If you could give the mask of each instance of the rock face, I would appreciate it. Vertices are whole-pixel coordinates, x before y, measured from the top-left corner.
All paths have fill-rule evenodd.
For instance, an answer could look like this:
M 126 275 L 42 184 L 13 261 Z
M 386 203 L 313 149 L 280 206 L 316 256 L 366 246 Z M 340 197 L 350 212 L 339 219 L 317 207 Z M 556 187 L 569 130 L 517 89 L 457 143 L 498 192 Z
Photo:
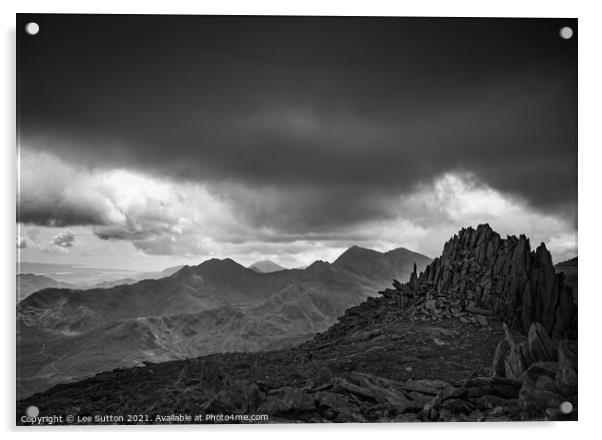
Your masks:
M 573 294 L 573 299 L 577 305 L 578 289 L 578 257 L 574 257 L 574 258 L 561 262 L 555 265 L 556 272 L 564 275 L 565 284 L 572 288 Z
M 557 274 L 552 263 L 551 255 L 543 243 L 535 251 L 531 250 L 529 241 L 523 234 L 519 237 L 511 236 L 503 239 L 486 224 L 474 228 L 464 228 L 445 244 L 442 255 L 434 260 L 418 277 L 413 273 L 409 282 L 402 286 L 398 284 L 394 292 L 390 289 L 381 293 L 391 296 L 396 291 L 407 297 L 425 299 L 418 305 L 425 314 L 447 317 L 466 318 L 466 314 L 483 316 L 496 315 L 513 327 L 526 334 L 532 322 L 538 322 L 552 338 L 577 338 L 577 311 L 571 288 L 566 285 L 562 274 Z M 478 318 L 481 323 L 486 325 L 486 319 Z

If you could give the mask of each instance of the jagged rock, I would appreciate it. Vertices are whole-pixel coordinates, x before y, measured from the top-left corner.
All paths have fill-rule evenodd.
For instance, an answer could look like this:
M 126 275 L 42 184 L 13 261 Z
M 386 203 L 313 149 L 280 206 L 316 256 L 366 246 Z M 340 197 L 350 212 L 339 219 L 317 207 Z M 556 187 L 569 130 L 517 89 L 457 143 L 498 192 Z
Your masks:
M 221 391 L 212 397 L 201 405 L 201 410 L 206 413 L 226 413 L 232 411 L 235 405 L 232 402 L 231 396 L 230 396 L 225 392 Z
M 246 391 L 246 409 L 245 407 L 246 412 L 252 413 L 256 412 L 263 399 L 265 396 L 261 391 L 256 383 L 250 383 Z
M 435 397 L 425 404 L 419 415 L 421 419 L 427 421 L 448 420 L 450 416 L 461 414 L 472 414 L 476 421 L 481 416 L 478 409 L 492 409 L 500 405 L 515 405 L 522 385 L 519 381 L 502 378 L 478 377 L 463 381 L 458 388 L 449 387 L 442 390 Z
M 314 386 L 320 386 L 329 383 L 333 377 L 333 373 L 330 368 L 326 367 L 327 366 L 323 366 L 318 369 L 313 377 L 313 381 Z
M 502 339 L 496 348 L 494 355 L 492 367 L 492 377 L 505 377 L 506 372 L 505 365 L 505 360 L 510 350 L 510 344 L 506 339 Z
M 536 250 L 535 254 L 532 258 L 532 268 L 522 296 L 521 322 L 524 332 L 528 329 L 531 323 L 536 321 L 541 323 L 549 335 L 554 338 L 564 337 L 575 338 L 577 329 L 575 325 L 576 317 L 576 308 L 573 301 L 571 289 L 564 285 L 563 276 L 556 273 L 552 263 L 551 256 L 543 243 Z
M 486 327 L 489 325 L 489 321 L 488 320 L 485 316 L 479 315 L 478 316 L 477 314 L 476 319 L 480 326 Z
M 530 352 L 536 361 L 555 361 L 557 358 L 557 351 L 542 325 L 536 322 L 531 324 L 528 333 L 528 344 Z
M 543 361 L 541 362 L 537 362 L 531 365 L 526 371 L 523 380 L 530 379 L 534 381 L 541 376 L 546 376 L 553 379 L 555 378 L 559 370 L 559 364 L 556 362 L 549 362 Z
M 525 361 L 521 353 L 521 350 L 515 346 L 510 348 L 509 352 L 505 360 L 505 377 L 516 379 L 518 380 L 527 368 Z
M 423 379 L 417 380 L 411 379 L 406 381 L 402 385 L 403 391 L 411 392 L 413 391 L 425 395 L 429 395 L 433 396 L 437 394 L 442 390 L 446 388 L 450 387 L 450 384 L 442 380 L 432 379 Z
M 316 402 L 318 406 L 331 408 L 337 410 L 344 408 L 349 408 L 350 404 L 349 400 L 342 394 L 325 391 L 319 391 L 314 397 Z
M 525 386 L 534 387 L 538 389 L 555 393 L 563 394 L 561 388 L 557 385 L 556 380 L 558 373 L 558 363 L 554 362 L 547 362 L 537 362 L 531 365 L 523 375 L 521 379 Z
M 509 399 L 517 397 L 522 384 L 518 381 L 506 378 L 480 377 L 475 377 L 462 382 L 462 387 L 452 393 L 452 397 L 459 397 L 463 396 L 469 398 L 480 397 L 484 395 L 491 395 Z
M 292 413 L 301 413 L 310 411 L 315 408 L 315 400 L 305 393 L 297 389 L 290 387 L 286 387 L 273 391 L 276 391 L 275 395 L 269 397 L 265 402 L 261 404 L 257 410 L 258 413 L 272 415 L 286 415 Z
M 441 407 L 441 411 L 446 410 L 455 415 L 458 414 L 470 414 L 474 408 L 465 400 L 461 399 L 455 399 L 451 398 L 453 399 L 448 399 L 442 403 Z
M 417 414 L 411 413 L 406 413 L 399 415 L 389 421 L 394 422 L 399 422 L 403 423 L 408 422 L 420 422 L 420 420 Z
M 488 310 L 478 307 L 472 302 L 465 306 L 465 310 L 468 312 L 475 314 L 484 315 L 490 315 L 493 313 L 489 310 Z
M 325 391 L 321 391 L 314 396 L 316 403 L 319 408 L 326 408 L 323 413 L 328 419 L 340 422 L 364 422 L 366 421 L 359 411 L 359 409 L 355 404 L 351 403 L 347 397 L 342 394 Z
M 560 405 L 560 404 L 566 400 L 562 395 L 552 392 L 536 388 L 535 386 L 523 385 L 520 391 L 518 401 L 523 410 L 528 411 L 544 411 L 549 408 L 557 409 Z
M 409 281 L 403 284 L 394 279 L 393 288 L 380 291 L 384 296 L 364 306 L 348 309 L 339 322 L 339 328 L 330 331 L 342 333 L 344 328 L 359 326 L 384 314 L 391 307 L 401 309 L 413 320 L 429 321 L 455 318 L 462 322 L 488 326 L 485 316 L 498 318 L 526 335 L 533 322 L 539 322 L 548 335 L 556 339 L 568 338 L 573 340 L 577 335 L 577 310 L 573 300 L 572 290 L 565 285 L 562 274 L 556 274 L 548 251 L 543 244 L 533 252 L 525 235 L 502 238 L 484 223 L 475 228 L 464 228 L 445 244 L 442 254 L 431 262 L 419 276 L 413 271 Z M 537 360 L 526 347 L 520 347 L 523 351 L 522 356 L 528 364 Z
M 556 384 L 555 380 L 546 375 L 542 375 L 537 378 L 535 383 L 535 387 L 539 390 L 547 391 L 558 394 L 560 390 Z
M 555 382 L 558 388 L 564 395 L 569 396 L 576 395 L 578 388 L 578 378 L 577 373 L 574 369 L 567 367 L 562 367 L 555 377 Z
M 533 354 L 530 347 L 528 340 L 522 342 L 518 345 L 519 349 L 527 367 L 536 362 L 538 362 L 536 358 Z
M 390 405 L 396 412 L 401 413 L 407 409 L 416 406 L 410 399 L 406 397 L 401 389 L 400 384 L 396 382 L 361 373 L 349 374 L 344 378 L 338 378 L 332 389 L 333 392 L 340 392 L 352 394 L 361 400 L 382 404 L 385 403 Z
M 463 229 L 445 244 L 442 255 L 431 262 L 419 276 L 413 272 L 408 283 L 404 284 L 394 281 L 395 290 L 381 292 L 394 299 L 397 306 L 407 308 L 412 319 L 429 320 L 456 318 L 466 323 L 474 323 L 483 326 L 489 325 L 483 317 L 494 315 L 526 334 L 531 324 L 537 321 L 553 338 L 576 337 L 576 310 L 571 289 L 565 286 L 562 275 L 555 273 L 549 253 L 543 244 L 532 253 L 528 238 L 523 235 L 519 237 L 509 236 L 504 240 L 486 224 L 477 227 Z M 535 360 L 526 349 L 523 354 L 529 364 Z
M 413 270 L 410 276 L 410 280 L 409 281 L 408 286 L 412 291 L 416 291 L 419 290 L 419 285 L 417 273 L 417 268 L 416 263 L 414 263 L 413 268 Z
M 470 401 L 474 406 L 482 410 L 490 409 L 492 410 L 496 408 L 511 407 L 517 405 L 517 398 L 505 398 L 497 396 L 491 395 L 484 395 L 470 400 Z
M 516 344 L 511 331 L 507 325 L 503 322 L 503 326 L 505 333 L 505 338 L 509 345 L 509 349 L 504 361 L 505 371 L 504 377 L 519 380 L 527 368 L 527 366 L 520 346 Z
M 560 368 L 564 368 L 566 367 L 578 372 L 577 351 L 577 344 L 573 341 L 564 340 L 558 343 L 557 352 L 558 360 Z

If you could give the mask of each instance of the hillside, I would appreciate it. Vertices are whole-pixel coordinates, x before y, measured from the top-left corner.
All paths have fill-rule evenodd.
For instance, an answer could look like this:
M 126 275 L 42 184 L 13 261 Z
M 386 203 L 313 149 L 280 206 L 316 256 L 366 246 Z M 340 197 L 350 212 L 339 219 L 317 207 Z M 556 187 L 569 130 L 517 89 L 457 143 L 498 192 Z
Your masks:
M 404 251 L 383 254 L 374 251 L 375 263 L 369 267 L 379 269 L 372 273 L 360 265 L 342 267 L 339 263 L 316 262 L 303 270 L 285 270 L 261 274 L 230 259 L 206 261 L 197 266 L 186 266 L 167 277 L 104 289 L 77 290 L 69 289 L 48 289 L 33 294 L 18 306 L 19 393 L 24 396 L 57 383 L 77 380 L 105 370 L 138 365 L 145 361 L 155 362 L 229 351 L 255 351 L 270 347 L 284 347 L 306 340 L 316 333 L 327 329 L 345 309 L 357 304 L 390 282 L 392 278 L 407 279 L 414 261 L 403 261 L 403 256 L 425 262 L 429 258 Z
M 167 362 L 105 372 L 78 383 L 62 385 L 18 402 L 17 415 L 22 414 L 27 405 L 43 403 L 40 414 L 76 413 L 81 415 L 120 414 L 136 411 L 154 417 L 167 414 L 266 414 L 271 422 L 330 422 L 576 420 L 578 412 L 577 379 L 576 307 L 572 300 L 572 291 L 554 271 L 549 253 L 543 245 L 531 252 L 528 238 L 511 236 L 503 239 L 485 224 L 475 229 L 464 229 L 445 244 L 443 253 L 420 273 L 413 271 L 407 283 L 394 282 L 394 288 L 382 290 L 380 297 L 369 297 L 359 305 L 348 309 L 331 328 L 295 348 L 273 352 L 215 354 L 194 359 Z M 315 263 L 312 270 L 328 277 L 325 263 Z M 562 402 L 570 402 L 572 410 L 562 413 Z
M 17 301 L 21 301 L 36 291 L 48 288 L 72 288 L 76 287 L 68 283 L 58 281 L 46 276 L 27 273 L 19 273 L 16 275 L 17 297 Z

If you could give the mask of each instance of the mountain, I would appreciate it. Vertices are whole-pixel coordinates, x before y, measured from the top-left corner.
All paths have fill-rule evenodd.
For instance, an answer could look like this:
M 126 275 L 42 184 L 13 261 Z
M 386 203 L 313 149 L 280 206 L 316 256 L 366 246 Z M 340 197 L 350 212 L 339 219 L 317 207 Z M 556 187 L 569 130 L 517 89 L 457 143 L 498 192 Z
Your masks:
M 329 327 L 344 311 L 389 284 L 392 278 L 407 280 L 415 261 L 422 268 L 430 259 L 406 250 L 381 253 L 374 251 L 357 259 L 353 247 L 332 264 L 319 261 L 302 270 L 295 269 L 264 273 L 247 268 L 230 259 L 210 259 L 197 266 L 185 266 L 165 278 L 144 280 L 128 285 L 84 290 L 66 289 L 47 289 L 34 293 L 17 307 L 18 322 L 19 392 L 23 395 L 46 388 L 55 383 L 72 381 L 102 371 L 119 367 L 139 365 L 143 361 L 161 361 L 187 358 L 211 353 L 233 351 L 254 351 L 300 342 Z
M 564 284 L 564 276 L 555 273 L 550 255 L 543 244 L 532 251 L 526 236 L 502 238 L 487 225 L 463 229 L 445 244 L 442 254 L 420 271 L 412 270 L 409 280 L 365 298 L 360 304 L 348 308 L 332 327 L 295 347 L 269 352 L 219 354 L 108 371 L 77 383 L 61 385 L 17 402 L 17 423 L 28 405 L 40 405 L 41 415 L 69 413 L 75 407 L 80 414 L 121 413 L 131 407 L 144 414 L 196 413 L 259 414 L 269 415 L 269 422 L 347 422 L 577 420 L 577 376 L 576 307 L 572 300 L 572 290 Z M 318 261 L 307 268 L 306 279 L 337 282 L 343 264 L 369 264 L 370 252 L 353 248 L 338 265 Z M 224 319 L 234 325 L 244 316 L 212 313 L 211 329 Z M 564 413 L 558 409 L 562 402 L 571 402 L 573 410 Z M 365 273 L 349 282 L 363 280 Z M 333 294 L 330 288 L 322 300 Z M 277 306 L 288 303 L 273 300 Z
M 100 288 L 104 289 L 122 285 L 127 284 L 133 284 L 141 280 L 140 279 L 131 277 L 125 277 L 127 278 L 122 278 L 114 280 L 109 281 L 105 281 L 97 283 L 91 286 L 73 286 L 72 289 Z
M 179 265 L 170 267 L 164 269 L 157 274 L 154 278 L 160 278 L 172 275 L 185 266 L 183 265 Z
M 27 273 L 18 273 L 16 277 L 17 295 L 18 301 L 22 300 L 33 293 L 39 290 L 49 288 L 74 288 L 74 286 L 68 283 L 58 281 L 46 276 Z
M 383 253 L 353 245 L 333 262 L 334 266 L 359 274 L 370 279 L 377 279 L 388 280 L 393 273 L 393 278 L 397 278 L 406 279 L 411 272 L 415 263 L 419 269 L 426 266 L 432 259 L 404 248 L 399 248 Z
M 263 260 L 255 263 L 249 266 L 249 269 L 255 270 L 256 272 L 265 273 L 269 273 L 283 270 L 287 269 L 269 260 Z

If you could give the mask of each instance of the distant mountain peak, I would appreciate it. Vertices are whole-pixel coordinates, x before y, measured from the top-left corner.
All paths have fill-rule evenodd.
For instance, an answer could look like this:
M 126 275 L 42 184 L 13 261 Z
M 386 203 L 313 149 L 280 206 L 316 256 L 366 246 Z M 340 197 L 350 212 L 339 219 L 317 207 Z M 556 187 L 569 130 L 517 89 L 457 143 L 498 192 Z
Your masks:
M 199 266 L 203 266 L 210 267 L 208 266 L 221 267 L 232 267 L 243 268 L 245 267 L 238 263 L 234 260 L 230 258 L 218 259 L 220 258 L 212 258 L 201 263 Z
M 381 253 L 372 249 L 366 248 L 356 245 L 352 245 L 337 258 L 333 264 L 341 263 L 345 261 L 350 260 L 361 258 L 369 258 L 377 255 L 381 255 Z
M 237 278 L 250 270 L 230 258 L 219 259 L 217 258 L 212 258 L 201 263 L 195 266 L 190 266 L 186 265 L 173 274 L 173 276 L 186 278 L 191 276 L 214 277 L 226 279 L 231 278 Z
M 248 268 L 257 272 L 262 273 L 268 273 L 280 271 L 288 269 L 275 263 L 269 260 L 262 260 L 252 264 Z

